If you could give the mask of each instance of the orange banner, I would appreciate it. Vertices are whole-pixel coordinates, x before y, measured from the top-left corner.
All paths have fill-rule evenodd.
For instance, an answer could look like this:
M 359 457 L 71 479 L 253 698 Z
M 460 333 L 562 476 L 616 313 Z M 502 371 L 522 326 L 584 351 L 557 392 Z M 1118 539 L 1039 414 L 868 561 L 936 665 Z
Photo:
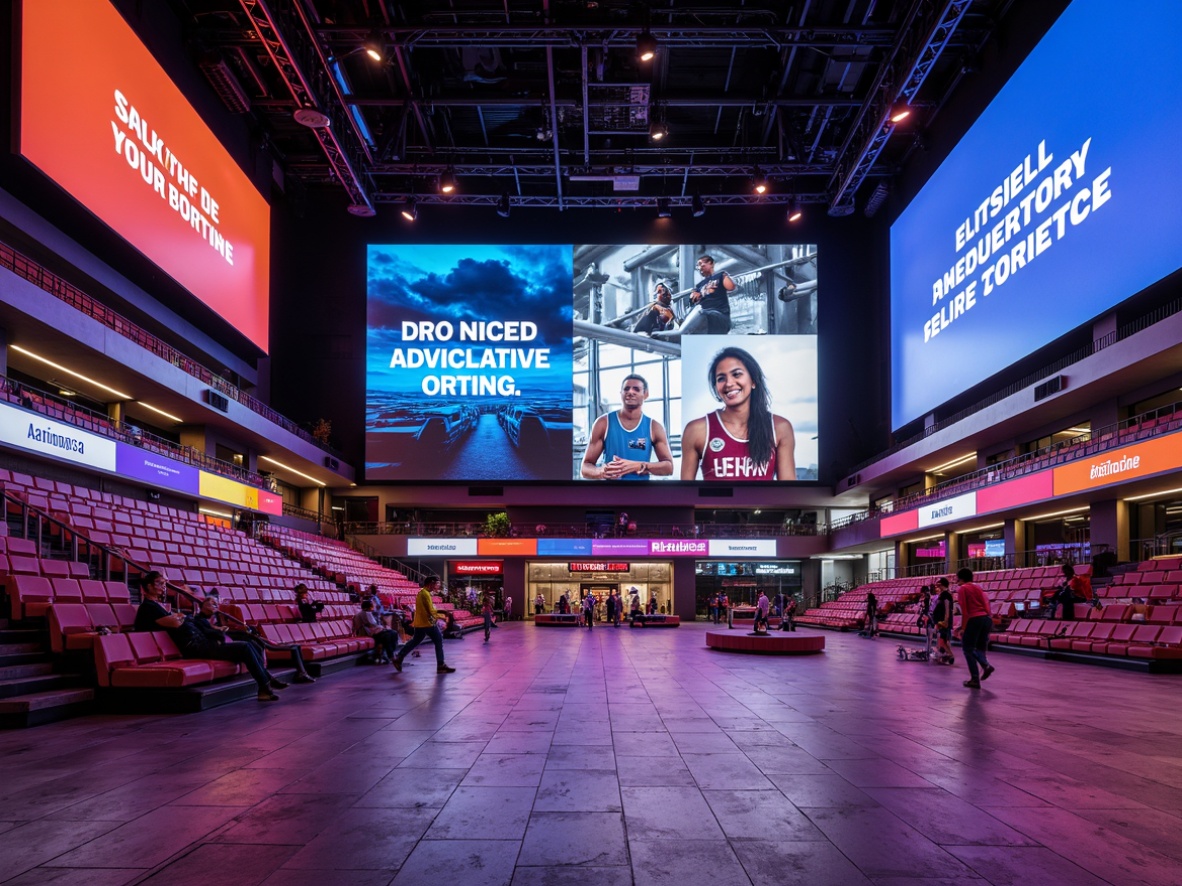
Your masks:
M 490 538 L 478 538 L 477 553 L 481 556 L 535 556 L 537 552 L 537 539 Z
M 1182 435 L 1172 434 L 1092 456 L 1054 469 L 1054 495 L 1059 496 L 1137 479 L 1182 467 Z

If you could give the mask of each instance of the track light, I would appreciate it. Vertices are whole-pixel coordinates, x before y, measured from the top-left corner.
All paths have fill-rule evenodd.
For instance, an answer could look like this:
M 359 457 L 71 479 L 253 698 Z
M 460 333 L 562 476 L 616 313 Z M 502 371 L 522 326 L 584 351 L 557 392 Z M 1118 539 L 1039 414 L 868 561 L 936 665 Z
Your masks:
M 657 40 L 652 35 L 649 31 L 646 30 L 638 36 L 636 43 L 637 55 L 638 60 L 646 63 L 652 61 L 656 54 L 658 46 Z
M 650 125 L 649 136 L 652 141 L 660 141 L 668 135 L 668 128 L 664 121 L 659 119 L 653 121 Z
M 788 223 L 793 223 L 801 219 L 803 215 L 802 209 L 798 200 L 794 198 L 788 204 L 786 219 Z
M 898 123 L 909 117 L 911 113 L 911 106 L 905 103 L 901 103 L 896 105 L 891 109 L 888 120 L 892 123 Z
M 413 222 L 417 220 L 418 216 L 417 202 L 414 197 L 409 197 L 406 201 L 401 211 L 401 215 L 408 221 Z
M 454 193 L 457 189 L 457 181 L 454 169 L 449 167 L 440 177 L 438 185 L 439 191 L 444 194 L 449 194 Z
M 509 218 L 510 214 L 510 199 L 508 193 L 504 193 L 501 197 L 498 202 L 496 210 L 498 216 L 505 218 Z
M 757 167 L 754 171 L 753 180 L 753 191 L 757 194 L 761 195 L 767 192 L 769 185 L 767 178 Z
M 671 206 L 669 198 L 665 197 L 661 197 L 657 199 L 657 218 L 667 218 L 671 217 Z
M 693 217 L 702 217 L 705 213 L 705 205 L 700 195 L 700 194 L 695 193 L 692 198 L 691 203 L 691 212 Z

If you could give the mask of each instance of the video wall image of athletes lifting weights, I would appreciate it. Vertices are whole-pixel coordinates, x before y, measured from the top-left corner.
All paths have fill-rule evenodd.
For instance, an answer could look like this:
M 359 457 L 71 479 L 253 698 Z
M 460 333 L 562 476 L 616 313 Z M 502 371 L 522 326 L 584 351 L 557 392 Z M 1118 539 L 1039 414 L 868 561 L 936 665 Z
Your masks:
M 817 480 L 817 248 L 812 245 L 635 244 L 631 245 L 425 246 L 372 245 L 368 255 L 366 479 L 373 481 L 787 482 Z

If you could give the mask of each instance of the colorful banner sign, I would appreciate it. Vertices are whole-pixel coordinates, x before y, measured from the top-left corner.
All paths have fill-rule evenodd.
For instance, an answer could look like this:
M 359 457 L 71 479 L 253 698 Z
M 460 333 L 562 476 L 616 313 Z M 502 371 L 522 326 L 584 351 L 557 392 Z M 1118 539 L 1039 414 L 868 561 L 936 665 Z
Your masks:
M 503 561 L 490 561 L 452 561 L 450 565 L 450 571 L 457 575 L 500 575 L 503 571 Z

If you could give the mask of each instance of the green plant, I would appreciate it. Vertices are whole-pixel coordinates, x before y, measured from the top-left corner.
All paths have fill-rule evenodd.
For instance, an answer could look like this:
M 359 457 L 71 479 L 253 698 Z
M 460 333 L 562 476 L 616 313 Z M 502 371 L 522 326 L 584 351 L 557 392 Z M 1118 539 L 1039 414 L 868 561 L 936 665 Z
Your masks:
M 508 537 L 511 530 L 511 523 L 508 514 L 505 511 L 488 514 L 485 523 L 485 535 L 489 537 Z

